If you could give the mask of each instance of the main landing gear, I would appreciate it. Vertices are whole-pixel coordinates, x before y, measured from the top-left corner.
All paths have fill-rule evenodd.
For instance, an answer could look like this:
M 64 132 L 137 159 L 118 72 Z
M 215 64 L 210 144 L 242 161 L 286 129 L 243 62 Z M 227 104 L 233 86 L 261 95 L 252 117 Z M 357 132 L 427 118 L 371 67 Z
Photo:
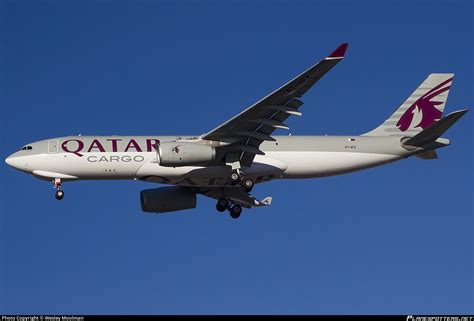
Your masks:
M 253 188 L 254 186 L 254 182 L 251 178 L 243 176 L 242 176 L 240 171 L 238 170 L 233 170 L 230 175 L 228 179 L 231 185 L 235 185 L 239 183 L 245 188 L 246 192 L 250 192 Z
M 230 212 L 230 216 L 235 219 L 239 218 L 242 212 L 242 208 L 241 206 L 236 204 L 237 205 L 233 205 L 229 210 Z
M 223 212 L 228 209 L 229 205 L 229 202 L 224 198 L 220 198 L 217 202 L 216 207 L 217 211 L 222 212 Z
M 217 211 L 222 212 L 226 211 L 227 209 L 229 212 L 231 217 L 235 219 L 239 218 L 242 212 L 242 208 L 239 204 L 232 205 L 228 200 L 224 198 L 220 198 L 217 202 L 216 207 Z
M 55 194 L 55 198 L 58 200 L 62 200 L 64 196 L 64 191 L 62 190 L 61 179 L 54 179 L 53 181 L 54 187 L 56 190 Z

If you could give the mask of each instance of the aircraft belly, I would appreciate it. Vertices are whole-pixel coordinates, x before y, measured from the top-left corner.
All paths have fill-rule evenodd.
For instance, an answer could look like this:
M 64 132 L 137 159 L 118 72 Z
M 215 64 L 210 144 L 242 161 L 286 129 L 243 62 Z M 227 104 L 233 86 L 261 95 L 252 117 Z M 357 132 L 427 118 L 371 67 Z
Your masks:
M 227 179 L 231 171 L 231 167 L 226 165 L 218 166 L 189 166 L 169 167 L 161 166 L 155 162 L 149 162 L 142 165 L 136 173 L 137 178 L 145 181 L 186 186 L 214 186 L 212 187 L 224 186 L 228 184 Z M 265 177 L 280 178 L 286 168 L 287 165 L 278 160 L 258 155 L 251 167 L 241 169 L 246 175 L 254 178 L 258 181 Z
M 331 176 L 373 167 L 389 163 L 403 158 L 397 155 L 370 153 L 342 152 L 328 152 L 320 151 L 308 152 L 303 151 L 299 152 L 283 152 L 267 153 L 287 164 L 287 168 L 284 174 L 284 178 L 305 178 Z

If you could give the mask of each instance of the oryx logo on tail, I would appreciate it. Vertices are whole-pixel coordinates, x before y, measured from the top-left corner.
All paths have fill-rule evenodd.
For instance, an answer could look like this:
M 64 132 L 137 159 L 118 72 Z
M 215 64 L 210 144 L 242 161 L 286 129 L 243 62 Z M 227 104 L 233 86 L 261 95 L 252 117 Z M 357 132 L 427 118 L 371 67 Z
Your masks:
M 413 103 L 400 118 L 396 125 L 401 131 L 405 131 L 410 128 L 418 128 L 424 129 L 436 122 L 442 117 L 442 110 L 439 110 L 436 106 L 443 104 L 444 100 L 439 101 L 433 100 L 442 93 L 448 91 L 450 88 L 453 77 L 451 77 L 430 90 Z M 421 114 L 421 120 L 415 125 L 413 125 L 415 111 L 416 112 Z
M 454 77 L 454 73 L 431 73 L 394 112 L 394 113 L 379 126 L 364 135 L 373 136 L 401 136 L 412 135 L 420 132 L 435 123 L 441 119 L 448 96 Z

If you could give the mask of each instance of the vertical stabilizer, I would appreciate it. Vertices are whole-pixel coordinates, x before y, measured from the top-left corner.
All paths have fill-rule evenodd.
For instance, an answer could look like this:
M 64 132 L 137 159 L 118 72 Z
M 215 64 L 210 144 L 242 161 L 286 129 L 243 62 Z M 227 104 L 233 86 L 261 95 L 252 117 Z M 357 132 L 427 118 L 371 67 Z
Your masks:
M 423 82 L 393 114 L 378 127 L 363 136 L 412 136 L 438 121 L 442 116 L 450 88 L 452 84 L 454 74 L 450 73 L 437 74 L 430 74 Z

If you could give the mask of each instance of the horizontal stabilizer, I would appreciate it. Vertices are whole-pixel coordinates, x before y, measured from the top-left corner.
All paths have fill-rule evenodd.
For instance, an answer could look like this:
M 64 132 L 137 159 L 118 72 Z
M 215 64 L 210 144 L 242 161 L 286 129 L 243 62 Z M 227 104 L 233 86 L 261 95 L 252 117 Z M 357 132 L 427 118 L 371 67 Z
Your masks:
M 451 113 L 445 117 L 441 118 L 438 122 L 434 123 L 414 136 L 403 142 L 403 145 L 413 146 L 420 147 L 426 144 L 434 142 L 456 122 L 469 110 L 465 109 Z

